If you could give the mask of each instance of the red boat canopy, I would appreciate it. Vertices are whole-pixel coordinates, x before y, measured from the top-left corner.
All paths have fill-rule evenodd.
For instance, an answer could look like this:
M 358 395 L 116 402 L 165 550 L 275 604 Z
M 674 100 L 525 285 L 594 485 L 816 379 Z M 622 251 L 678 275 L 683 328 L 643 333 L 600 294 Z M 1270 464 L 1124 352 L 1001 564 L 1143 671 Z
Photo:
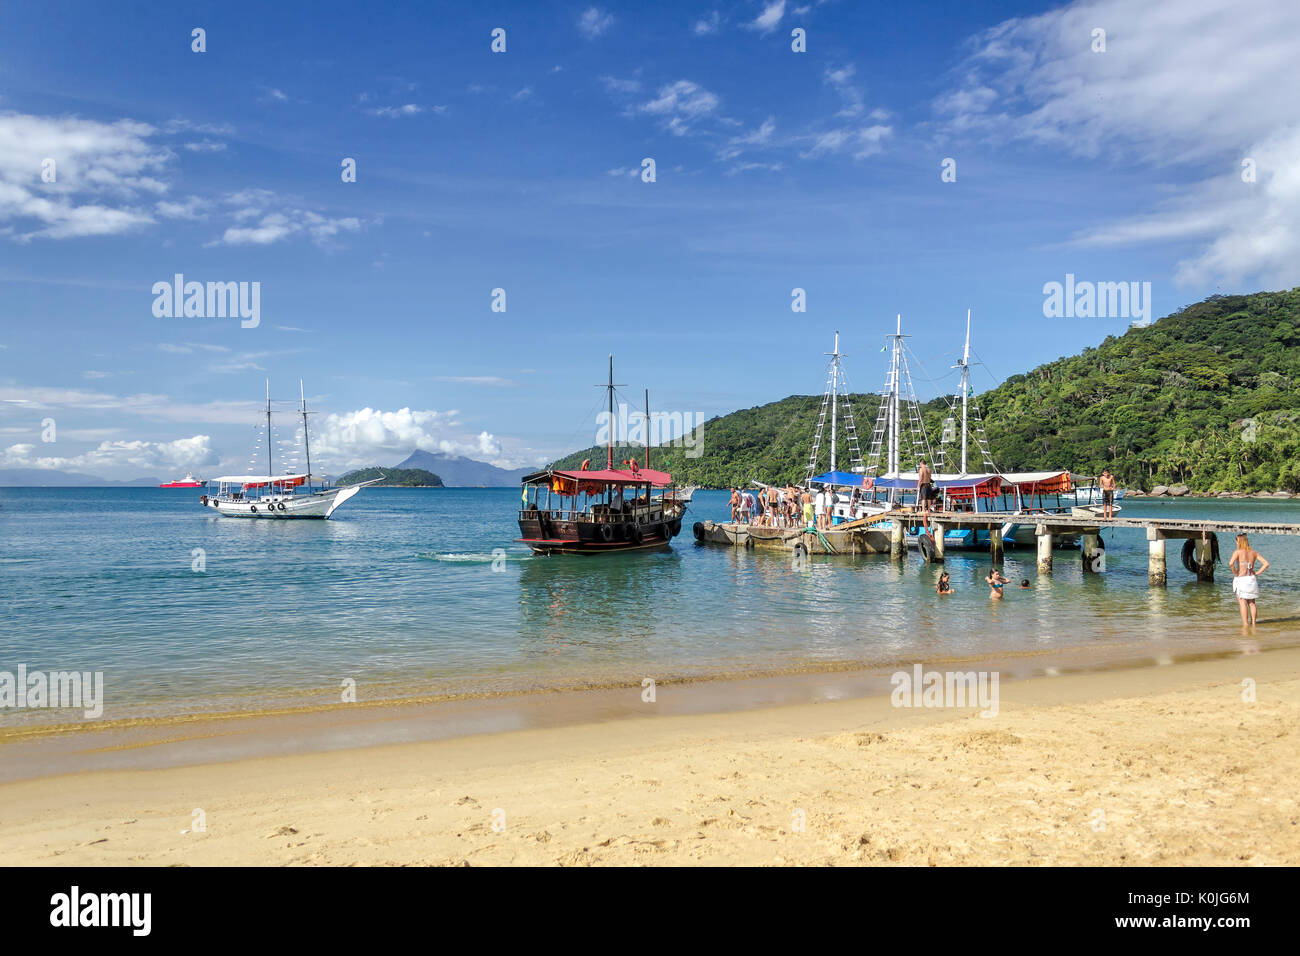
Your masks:
M 637 471 L 613 469 L 596 470 L 549 470 L 526 476 L 522 480 L 524 484 L 552 485 L 554 490 L 562 494 L 572 494 L 576 492 L 578 482 L 582 485 L 582 490 L 591 493 L 588 489 L 592 486 L 616 485 L 620 486 L 649 484 L 656 487 L 666 487 L 672 484 L 672 474 L 651 469 L 641 469 Z

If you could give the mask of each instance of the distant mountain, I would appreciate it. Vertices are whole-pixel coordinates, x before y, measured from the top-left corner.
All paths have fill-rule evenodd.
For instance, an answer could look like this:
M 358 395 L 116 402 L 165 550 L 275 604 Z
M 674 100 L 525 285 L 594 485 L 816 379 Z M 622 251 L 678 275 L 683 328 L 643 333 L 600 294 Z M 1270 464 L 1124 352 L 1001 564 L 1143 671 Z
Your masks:
M 373 487 L 443 487 L 441 477 L 426 470 L 372 467 L 349 472 L 337 479 L 336 485 L 349 485 L 384 478 Z
M 155 477 L 143 477 L 124 481 L 108 480 L 84 474 L 45 469 L 29 469 L 0 469 L 0 486 L 7 487 L 114 487 L 157 486 L 162 481 Z
M 396 465 L 396 469 L 419 469 L 434 473 L 441 478 L 444 487 L 501 487 L 517 485 L 522 477 L 536 470 L 531 468 L 509 470 L 500 468 L 487 463 L 463 457 L 433 453 L 417 449 L 407 458 Z

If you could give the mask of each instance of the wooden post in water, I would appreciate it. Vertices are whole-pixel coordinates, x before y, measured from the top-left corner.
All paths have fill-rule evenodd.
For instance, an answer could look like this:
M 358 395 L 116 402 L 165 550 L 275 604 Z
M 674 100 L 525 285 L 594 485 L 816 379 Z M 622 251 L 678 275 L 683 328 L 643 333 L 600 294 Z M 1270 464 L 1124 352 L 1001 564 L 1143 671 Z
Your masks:
M 1214 564 L 1212 558 L 1213 554 L 1211 540 L 1207 539 L 1196 539 L 1194 550 L 1194 562 L 1196 566 L 1197 581 L 1213 583 L 1214 579 Z
M 891 521 L 890 544 L 890 555 L 892 559 L 900 560 L 904 557 L 905 549 L 905 527 L 902 519 L 895 519 Z
M 995 566 L 999 565 L 1003 562 L 1004 544 L 1000 528 L 995 526 L 989 529 L 990 543 L 990 555 L 991 563 Z
M 944 541 L 945 528 L 942 522 L 936 521 L 931 522 L 932 531 L 932 535 L 935 546 L 934 553 L 934 560 L 938 563 L 943 563 L 945 558 Z
M 1165 540 L 1160 529 L 1150 526 L 1147 530 L 1149 546 L 1149 555 L 1148 578 L 1150 586 L 1165 587 L 1167 580 Z
M 1044 525 L 1037 525 L 1037 569 L 1039 575 L 1051 575 L 1053 562 L 1053 536 Z

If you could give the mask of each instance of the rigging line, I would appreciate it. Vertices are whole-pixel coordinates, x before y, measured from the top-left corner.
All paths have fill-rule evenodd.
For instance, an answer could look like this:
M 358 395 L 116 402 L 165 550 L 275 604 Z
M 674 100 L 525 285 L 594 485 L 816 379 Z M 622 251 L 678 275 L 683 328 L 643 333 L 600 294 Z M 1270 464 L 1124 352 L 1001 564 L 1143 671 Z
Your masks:
M 903 347 L 904 352 L 910 354 L 912 358 L 921 370 L 922 377 L 933 386 L 954 374 L 954 370 L 949 372 L 937 379 L 930 376 L 924 365 L 914 351 L 904 342 Z M 936 396 L 944 393 L 936 387 Z
M 1005 379 L 1001 380 L 997 379 L 990 367 L 982 358 L 973 346 L 971 350 L 978 362 L 972 364 L 977 364 L 984 368 L 986 372 L 994 383 L 995 388 L 1002 383 Z

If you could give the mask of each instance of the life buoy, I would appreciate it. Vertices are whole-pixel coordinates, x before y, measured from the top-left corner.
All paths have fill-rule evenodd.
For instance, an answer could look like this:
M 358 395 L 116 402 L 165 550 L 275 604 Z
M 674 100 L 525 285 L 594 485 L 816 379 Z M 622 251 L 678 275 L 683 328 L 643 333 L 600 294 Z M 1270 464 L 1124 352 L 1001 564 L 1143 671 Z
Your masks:
M 696 541 L 704 541 L 705 535 L 705 530 L 704 525 L 700 522 L 695 522 L 693 526 L 693 534 Z M 680 522 L 676 522 L 679 526 L 680 526 Z
M 611 542 L 614 537 L 614 531 L 613 526 L 607 523 L 599 524 L 599 533 L 602 540 L 607 543 Z
M 282 502 L 278 503 L 278 510 L 282 512 L 286 510 L 286 505 Z
M 250 505 L 250 511 L 251 513 L 255 514 L 259 511 L 258 510 L 256 505 Z

